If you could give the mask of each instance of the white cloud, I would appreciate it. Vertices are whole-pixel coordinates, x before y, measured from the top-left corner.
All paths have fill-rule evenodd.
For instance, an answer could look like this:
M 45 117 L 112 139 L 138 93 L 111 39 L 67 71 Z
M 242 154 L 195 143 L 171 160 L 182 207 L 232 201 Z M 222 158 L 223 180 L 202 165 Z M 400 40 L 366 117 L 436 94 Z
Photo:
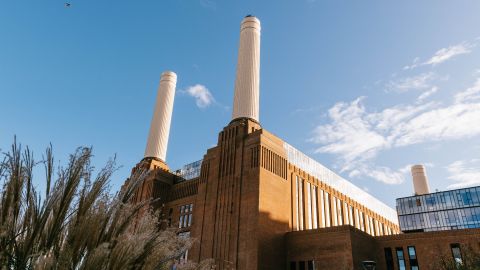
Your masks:
M 420 62 L 420 58 L 416 57 L 413 61 L 411 65 L 404 66 L 402 70 L 407 70 L 426 65 L 430 65 L 434 66 L 444 62 L 457 56 L 470 53 L 477 44 L 472 44 L 468 42 L 462 42 L 462 43 L 454 45 L 444 48 L 440 49 L 429 59 L 423 62 Z
M 379 112 L 368 112 L 363 103 L 363 96 L 349 103 L 339 102 L 330 109 L 328 115 L 329 123 L 317 126 L 314 130 L 311 141 L 319 145 L 315 152 L 328 153 L 336 155 L 342 172 L 348 172 L 350 177 L 368 176 L 382 182 L 391 184 L 402 183 L 405 169 L 393 170 L 386 167 L 372 166 L 370 161 L 377 156 L 379 152 L 404 146 L 429 142 L 462 139 L 480 135 L 480 102 L 464 102 L 478 100 L 472 98 L 479 84 L 480 78 L 475 85 L 456 95 L 458 101 L 449 105 L 442 105 L 436 102 L 430 102 L 425 104 L 407 105 L 398 105 L 386 108 Z
M 431 89 L 424 92 L 417 98 L 417 103 L 421 103 L 422 102 L 427 98 L 434 94 L 438 91 L 438 87 L 435 86 L 431 88 Z
M 446 61 L 458 55 L 470 53 L 472 48 L 475 46 L 467 42 L 464 42 L 462 43 L 438 50 L 431 58 L 424 63 L 426 65 L 436 65 Z
M 328 111 L 329 118 L 332 120 L 331 124 L 322 125 L 317 127 L 314 131 L 313 142 L 324 145 L 316 150 L 316 152 L 328 153 L 341 155 L 347 164 L 357 159 L 373 157 L 379 149 L 384 147 L 386 143 L 385 138 L 374 130 L 369 122 L 365 117 L 366 113 L 365 109 L 361 102 L 363 98 L 359 98 L 350 103 L 338 103 Z
M 426 142 L 466 138 L 480 135 L 480 109 L 480 103 L 473 103 L 471 104 L 456 104 L 449 106 L 428 111 L 418 115 L 394 128 L 390 135 L 394 141 L 394 146 L 398 147 Z
M 480 185 L 480 159 L 474 159 L 470 160 L 459 160 L 452 163 L 446 167 L 447 170 L 450 175 L 447 179 L 453 180 L 455 183 L 448 186 L 449 189 L 453 189 Z
M 421 74 L 415 76 L 403 78 L 398 80 L 393 80 L 387 83 L 386 88 L 387 92 L 396 92 L 401 93 L 406 92 L 412 90 L 419 90 L 426 89 L 431 87 L 431 83 L 436 77 L 433 72 L 429 72 Z
M 480 100 L 480 78 L 478 78 L 475 84 L 471 87 L 466 90 L 455 95 L 455 102 L 457 103 L 468 102 L 473 101 Z
M 215 102 L 215 100 L 213 96 L 210 92 L 205 86 L 200 84 L 196 84 L 196 85 L 188 87 L 184 92 L 191 96 L 195 98 L 196 104 L 199 108 L 205 108 L 209 106 L 213 103 Z
M 419 57 L 415 57 L 412 63 L 412 65 L 408 65 L 403 67 L 403 71 L 404 70 L 412 69 L 416 67 L 421 63 L 419 63 L 420 59 Z

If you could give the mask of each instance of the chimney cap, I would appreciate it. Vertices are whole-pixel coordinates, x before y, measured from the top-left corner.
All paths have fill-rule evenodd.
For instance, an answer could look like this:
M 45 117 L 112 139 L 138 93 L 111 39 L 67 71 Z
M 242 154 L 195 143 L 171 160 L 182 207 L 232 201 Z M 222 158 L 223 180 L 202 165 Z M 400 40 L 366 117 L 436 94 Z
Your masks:
M 425 166 L 421 164 L 414 164 L 416 165 L 412 165 L 411 167 L 412 171 L 414 169 L 425 169 Z
M 170 80 L 176 82 L 177 80 L 177 74 L 175 72 L 171 71 L 164 71 L 163 73 L 162 71 L 161 77 L 161 81 L 166 80 Z

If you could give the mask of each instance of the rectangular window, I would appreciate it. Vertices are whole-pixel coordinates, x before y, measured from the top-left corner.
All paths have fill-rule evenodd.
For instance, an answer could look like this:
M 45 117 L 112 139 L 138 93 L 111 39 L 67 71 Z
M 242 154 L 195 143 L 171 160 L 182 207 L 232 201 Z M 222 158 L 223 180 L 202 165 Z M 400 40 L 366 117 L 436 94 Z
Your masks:
M 298 207 L 298 176 L 295 176 L 295 199 L 297 206 L 297 211 L 295 211 L 295 219 L 297 222 L 297 231 L 300 230 L 300 216 L 298 212 L 300 208 L 301 207 Z
M 315 269 L 314 266 L 314 261 L 309 261 L 308 260 L 307 265 L 308 270 L 314 270 Z
M 180 214 L 178 228 L 185 228 L 191 226 L 192 222 L 193 208 L 193 204 L 187 204 L 189 205 L 184 205 L 180 207 Z
M 419 270 L 418 261 L 416 255 L 416 250 L 414 246 L 407 246 L 408 254 L 411 270 Z
M 364 213 L 360 211 L 359 210 L 360 224 L 360 230 L 364 231 L 365 233 L 365 224 Z
M 179 228 L 182 228 L 183 222 L 183 220 L 184 216 L 182 216 L 184 215 L 180 216 L 179 221 Z
M 188 255 L 189 251 L 187 249 L 180 257 L 180 263 L 181 265 L 186 263 L 188 260 Z M 183 238 L 185 239 L 190 237 L 190 232 L 182 232 L 184 233 L 180 233 L 177 235 L 181 238 Z
M 330 227 L 331 226 L 330 217 L 330 202 L 329 193 L 327 192 L 325 192 L 325 216 L 326 214 L 325 221 L 326 227 Z
M 375 223 L 375 221 L 372 217 L 370 220 L 371 232 L 371 234 L 374 236 L 376 236 Z
M 299 264 L 299 270 L 306 270 L 305 267 L 305 261 L 300 261 Z
M 343 215 L 342 206 L 342 202 L 341 200 L 337 198 L 337 211 L 338 225 L 343 225 Z
M 311 191 L 311 185 L 308 181 L 306 184 L 307 206 L 307 216 L 308 220 L 307 229 L 312 229 L 312 208 Z
M 405 262 L 403 249 L 400 247 L 401 248 L 396 248 L 397 261 L 398 265 L 398 269 L 401 270 L 406 270 L 406 266 Z
M 384 248 L 385 257 L 386 265 L 386 270 L 394 270 L 394 264 L 392 250 L 391 248 Z
M 313 220 L 313 229 L 317 229 L 318 227 L 317 214 L 318 216 L 317 209 L 317 187 L 312 185 L 312 202 Z
M 298 203 L 299 207 L 299 229 L 302 230 L 304 229 L 304 212 L 303 191 L 303 179 L 299 178 L 299 186 L 298 184 L 299 190 L 299 199 Z
M 453 258 L 455 262 L 457 265 L 461 265 L 463 261 L 462 262 L 462 258 L 460 244 L 456 243 L 450 245 L 452 253 Z
M 360 227 L 359 216 L 359 212 L 357 208 L 355 208 L 355 227 L 358 229 L 362 228 Z
M 291 261 L 290 264 L 290 270 L 296 270 L 296 262 L 295 261 Z
M 296 230 L 298 231 L 300 229 L 299 220 L 299 180 L 297 175 L 296 178 L 295 194 L 296 206 Z
M 332 218 L 333 222 L 332 226 L 336 226 L 338 225 L 337 210 L 337 206 L 336 199 L 337 201 L 336 197 L 333 197 L 332 195 L 332 205 L 333 203 L 332 210 Z
M 325 207 L 324 192 L 322 189 L 320 192 L 320 203 L 321 217 L 321 226 L 323 229 L 326 225 Z

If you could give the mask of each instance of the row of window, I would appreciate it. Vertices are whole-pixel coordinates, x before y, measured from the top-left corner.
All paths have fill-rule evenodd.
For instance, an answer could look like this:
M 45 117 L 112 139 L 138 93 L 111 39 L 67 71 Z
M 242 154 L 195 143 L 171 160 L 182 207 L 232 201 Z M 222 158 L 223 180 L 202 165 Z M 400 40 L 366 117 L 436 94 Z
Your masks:
M 410 266 L 410 270 L 419 270 L 418 260 L 417 259 L 416 250 L 414 246 L 408 246 L 407 249 L 407 254 Z M 407 270 L 406 262 L 404 254 L 404 251 L 402 247 L 396 247 L 395 250 L 397 261 L 397 265 L 399 270 Z M 386 262 L 387 270 L 394 270 L 394 261 L 393 257 L 392 250 L 391 248 L 385 248 L 384 250 L 385 254 L 385 258 Z
M 316 261 L 310 260 L 308 261 L 291 261 L 289 266 L 289 270 L 314 270 L 316 269 L 315 262 Z
M 182 168 L 175 171 L 176 175 L 180 176 L 181 177 L 186 180 L 190 180 L 199 177 L 203 160 L 199 160 L 189 164 L 184 165 Z
M 407 246 L 407 257 L 410 266 L 409 270 L 420 270 L 419 266 L 416 251 L 415 246 Z M 397 268 L 400 270 L 407 270 L 407 266 L 403 248 L 401 247 L 396 247 L 395 249 Z M 462 264 L 462 257 L 460 245 L 461 244 L 455 243 L 450 244 L 451 253 L 454 261 L 458 264 Z M 385 254 L 386 268 L 388 270 L 394 270 L 394 260 L 391 248 L 385 248 L 384 250 Z
M 351 225 L 374 236 L 383 235 L 388 235 L 392 234 L 392 229 L 358 209 L 354 207 L 303 179 L 296 175 L 295 186 L 295 223 L 294 229 L 299 230 L 314 229 L 334 226 L 347 225 Z
M 193 204 L 189 204 L 187 205 L 182 205 L 180 208 L 180 215 L 179 219 L 178 228 L 183 228 L 190 227 L 192 223 L 193 208 Z
M 399 215 L 416 213 L 439 210 L 443 210 L 476 206 L 480 206 L 480 187 L 472 187 L 461 189 L 434 193 L 397 199 L 396 203 L 397 205 L 397 211 Z
M 471 207 L 469 208 L 457 209 L 440 211 L 436 211 L 425 213 L 410 214 L 404 215 L 399 215 L 399 223 L 402 231 L 420 230 L 427 231 L 431 231 L 451 229 L 470 228 L 480 228 L 480 207 Z

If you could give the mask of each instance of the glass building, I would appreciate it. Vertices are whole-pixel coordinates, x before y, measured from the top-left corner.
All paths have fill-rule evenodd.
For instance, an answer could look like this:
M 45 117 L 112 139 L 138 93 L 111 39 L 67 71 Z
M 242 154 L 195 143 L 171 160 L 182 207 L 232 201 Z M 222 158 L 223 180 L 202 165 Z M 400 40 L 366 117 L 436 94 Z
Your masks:
M 203 160 L 199 160 L 185 165 L 182 168 L 175 171 L 175 174 L 183 178 L 183 180 L 190 180 L 196 178 L 200 176 L 201 167 Z
M 400 229 L 404 232 L 436 231 L 469 228 L 480 228 L 480 187 L 475 187 L 446 191 L 408 197 L 396 199 L 396 206 L 398 214 Z

